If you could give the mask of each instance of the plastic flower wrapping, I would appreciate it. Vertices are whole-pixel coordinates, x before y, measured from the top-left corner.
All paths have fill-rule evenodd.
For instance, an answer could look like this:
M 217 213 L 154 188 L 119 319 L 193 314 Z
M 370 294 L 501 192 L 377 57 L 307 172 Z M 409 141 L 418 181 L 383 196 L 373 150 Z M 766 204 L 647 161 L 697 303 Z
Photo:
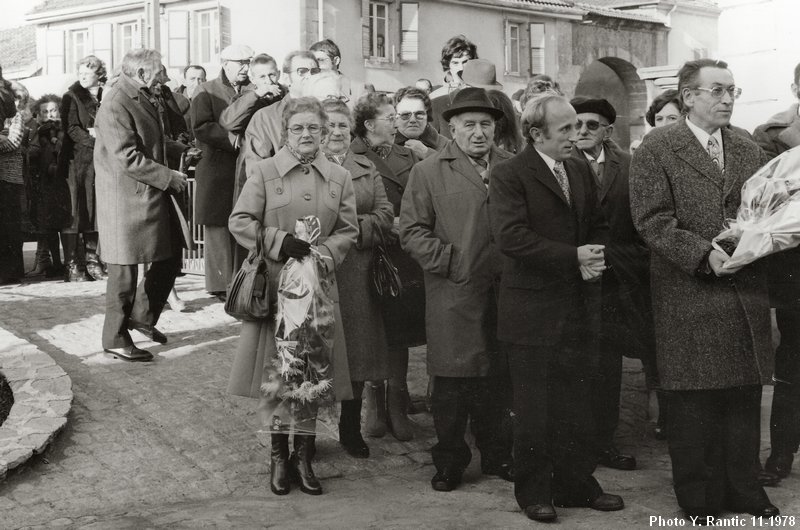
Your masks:
M 328 258 L 321 255 L 316 247 L 320 232 L 320 222 L 316 216 L 307 216 L 297 220 L 295 227 L 295 237 L 312 243 L 312 251 L 310 255 L 299 260 L 290 258 L 281 270 L 278 285 L 275 337 L 278 355 L 273 361 L 273 380 L 266 381 L 262 386 L 262 394 L 281 401 L 280 408 L 288 414 L 273 416 L 269 430 L 273 432 L 284 432 L 291 427 L 295 432 L 303 430 L 303 423 L 310 419 L 309 425 L 313 425 L 320 404 L 330 404 L 333 400 L 332 384 L 333 372 L 331 361 L 335 332 L 334 302 L 330 296 L 331 283 L 323 260 Z
M 741 191 L 741 202 L 736 219 L 728 220 L 727 227 L 712 242 L 713 247 L 726 253 L 731 258 L 723 264 L 725 269 L 735 269 L 753 262 L 762 257 L 800 245 L 800 148 L 793 148 L 776 157 L 755 173 L 744 185 Z

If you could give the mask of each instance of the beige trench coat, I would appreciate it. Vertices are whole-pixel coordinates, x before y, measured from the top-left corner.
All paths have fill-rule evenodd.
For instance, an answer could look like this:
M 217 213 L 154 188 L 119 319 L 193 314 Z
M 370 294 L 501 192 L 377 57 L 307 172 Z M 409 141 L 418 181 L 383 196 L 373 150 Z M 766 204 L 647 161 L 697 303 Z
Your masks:
M 310 166 L 304 166 L 284 147 L 274 157 L 247 165 L 248 178 L 229 219 L 229 230 L 240 245 L 253 250 L 259 226 L 265 226 L 264 247 L 268 255 L 269 295 L 271 303 L 276 301 L 279 273 L 287 258 L 281 251 L 282 243 L 287 234 L 293 233 L 296 220 L 306 215 L 315 215 L 320 219 L 321 231 L 318 249 L 328 260 L 330 275 L 341 264 L 350 248 L 356 242 L 358 231 L 354 190 L 349 171 L 330 162 L 320 153 Z M 277 356 L 274 336 L 275 326 L 274 319 L 261 322 L 243 322 L 228 388 L 231 394 L 259 398 L 264 366 Z M 331 297 L 335 302 L 335 336 L 333 349 L 334 391 L 337 400 L 352 399 L 346 346 L 339 307 L 338 289 L 333 278 Z

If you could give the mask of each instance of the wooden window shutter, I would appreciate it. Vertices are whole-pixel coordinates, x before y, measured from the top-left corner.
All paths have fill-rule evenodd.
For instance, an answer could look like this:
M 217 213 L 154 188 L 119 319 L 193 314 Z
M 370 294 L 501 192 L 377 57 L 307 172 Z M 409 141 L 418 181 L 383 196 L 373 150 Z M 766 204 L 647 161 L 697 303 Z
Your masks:
M 65 73 L 65 38 L 64 31 L 60 30 L 47 30 L 46 35 L 46 74 L 50 75 L 55 74 L 61 74 Z
M 189 12 L 182 10 L 168 10 L 167 31 L 167 36 L 168 40 L 166 65 L 172 68 L 182 68 L 189 64 Z
M 218 9 L 218 14 L 217 19 L 219 23 L 219 32 L 218 47 L 216 51 L 216 56 L 218 57 L 221 50 L 230 45 L 232 40 L 231 33 L 231 23 L 230 8 L 221 6 Z
M 361 37 L 362 45 L 362 54 L 363 58 L 369 58 L 371 46 L 370 37 L 370 21 L 369 17 L 370 13 L 370 0 L 361 0 L 361 23 L 362 33 Z

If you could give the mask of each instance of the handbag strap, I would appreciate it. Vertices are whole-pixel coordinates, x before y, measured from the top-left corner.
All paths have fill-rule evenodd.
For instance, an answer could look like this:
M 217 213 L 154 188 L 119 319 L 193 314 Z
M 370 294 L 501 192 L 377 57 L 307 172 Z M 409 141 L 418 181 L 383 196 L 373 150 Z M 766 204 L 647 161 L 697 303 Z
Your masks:
M 259 227 L 257 231 L 256 243 L 255 252 L 255 257 L 259 259 L 263 259 L 264 255 L 264 247 L 265 229 L 263 225 L 259 224 Z

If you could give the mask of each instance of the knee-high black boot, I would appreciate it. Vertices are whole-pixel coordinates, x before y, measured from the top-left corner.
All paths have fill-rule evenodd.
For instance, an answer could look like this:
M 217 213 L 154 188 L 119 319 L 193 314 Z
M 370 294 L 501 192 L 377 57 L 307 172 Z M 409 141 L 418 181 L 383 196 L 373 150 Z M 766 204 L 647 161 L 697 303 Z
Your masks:
M 272 492 L 277 495 L 285 495 L 290 492 L 289 469 L 289 451 L 288 442 L 289 438 L 288 434 L 271 434 L 271 441 L 270 470 L 270 487 Z
M 86 274 L 78 254 L 78 234 L 70 233 L 62 233 L 62 243 L 64 248 L 65 258 L 67 265 L 67 270 L 65 276 L 65 281 L 70 282 L 80 282 L 89 280 Z
M 354 399 L 341 401 L 341 411 L 339 425 L 339 442 L 343 446 L 347 453 L 356 458 L 368 458 L 370 453 L 369 448 L 366 444 L 361 434 L 361 419 L 363 382 L 352 382 Z
M 294 447 L 295 451 L 291 458 L 291 469 L 303 492 L 312 495 L 321 495 L 323 492 L 319 480 L 317 479 L 311 466 L 311 458 L 310 453 L 315 437 L 314 435 L 303 435 L 295 434 L 294 439 Z

